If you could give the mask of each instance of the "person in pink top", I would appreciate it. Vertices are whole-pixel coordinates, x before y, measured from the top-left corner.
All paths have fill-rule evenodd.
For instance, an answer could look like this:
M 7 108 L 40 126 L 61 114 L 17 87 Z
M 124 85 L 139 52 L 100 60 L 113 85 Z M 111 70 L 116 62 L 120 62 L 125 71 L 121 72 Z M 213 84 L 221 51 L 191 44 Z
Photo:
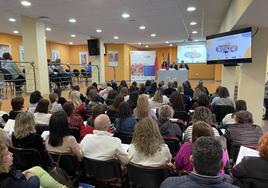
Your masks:
M 202 121 L 199 121 L 193 124 L 192 141 L 193 142 L 185 142 L 181 147 L 176 157 L 175 162 L 175 166 L 178 170 L 186 172 L 192 172 L 193 170 L 193 164 L 191 160 L 190 161 L 190 157 L 192 154 L 192 148 L 195 141 L 200 137 L 205 136 L 209 136 L 214 137 L 214 132 L 211 126 L 210 126 L 206 123 Z M 223 156 L 222 160 L 223 166 L 225 166 L 227 162 L 228 158 L 227 153 L 223 148 Z M 224 174 L 224 169 L 222 168 L 219 173 L 222 174 Z

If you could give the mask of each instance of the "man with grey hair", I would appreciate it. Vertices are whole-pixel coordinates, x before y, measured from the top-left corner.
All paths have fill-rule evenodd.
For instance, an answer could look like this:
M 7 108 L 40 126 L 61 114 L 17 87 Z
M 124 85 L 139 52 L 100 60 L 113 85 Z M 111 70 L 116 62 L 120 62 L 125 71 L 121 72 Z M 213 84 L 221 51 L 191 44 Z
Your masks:
M 110 121 L 109 117 L 105 114 L 100 114 L 102 115 L 97 116 L 95 120 L 94 121 L 94 125 L 95 129 L 92 134 L 87 134 L 83 139 L 80 144 L 81 151 L 83 156 L 87 158 L 98 160 L 105 161 L 113 159 L 117 159 L 124 165 L 128 163 L 129 161 L 128 155 L 126 151 L 122 148 L 121 141 L 120 139 L 115 137 L 110 133 L 108 131 L 110 127 Z

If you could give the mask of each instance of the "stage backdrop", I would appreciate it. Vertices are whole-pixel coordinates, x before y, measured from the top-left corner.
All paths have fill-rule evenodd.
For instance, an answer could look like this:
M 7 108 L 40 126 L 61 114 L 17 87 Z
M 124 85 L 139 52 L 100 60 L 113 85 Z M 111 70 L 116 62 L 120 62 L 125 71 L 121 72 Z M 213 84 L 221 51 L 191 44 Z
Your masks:
M 156 52 L 154 51 L 130 51 L 130 55 L 131 73 L 131 81 L 136 81 L 143 82 L 143 81 L 155 79 L 155 64 Z

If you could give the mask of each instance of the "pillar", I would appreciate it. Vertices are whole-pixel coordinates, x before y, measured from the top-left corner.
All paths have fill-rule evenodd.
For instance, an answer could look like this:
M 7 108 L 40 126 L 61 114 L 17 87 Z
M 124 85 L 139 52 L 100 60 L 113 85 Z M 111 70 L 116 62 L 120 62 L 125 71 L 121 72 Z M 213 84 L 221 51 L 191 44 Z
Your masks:
M 49 94 L 49 82 L 48 73 L 47 60 L 46 43 L 45 28 L 45 24 L 37 19 L 25 16 L 21 16 L 22 34 L 22 41 L 24 49 L 24 58 L 26 62 L 34 62 L 34 67 L 35 73 L 30 65 L 25 65 L 26 75 L 26 86 L 27 92 L 32 92 L 35 88 L 43 94 Z M 34 82 L 35 79 L 35 84 Z
M 92 65 L 92 82 L 96 82 L 98 84 L 105 82 L 105 70 L 104 53 L 104 45 L 103 41 L 99 40 L 100 50 L 100 55 L 98 56 L 91 56 L 89 57 L 89 61 L 91 61 Z

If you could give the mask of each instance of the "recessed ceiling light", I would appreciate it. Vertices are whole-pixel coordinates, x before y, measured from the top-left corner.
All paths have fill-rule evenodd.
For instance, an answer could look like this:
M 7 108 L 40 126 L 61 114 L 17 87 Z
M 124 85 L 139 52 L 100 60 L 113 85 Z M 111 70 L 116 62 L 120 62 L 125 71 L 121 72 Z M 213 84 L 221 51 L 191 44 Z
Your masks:
M 174 44 L 169 44 L 170 47 L 174 46 L 172 45 Z
M 142 43 L 141 42 L 138 43 L 141 47 Z
M 119 39 L 119 37 L 117 36 L 112 37 L 115 39 Z
M 169 44 L 169 41 L 165 41 L 166 44 Z
M 103 31 L 101 29 L 97 29 L 96 31 L 97 33 L 101 33 Z
M 138 27 L 140 28 L 138 29 L 143 30 L 147 28 L 143 25 L 142 25 Z
M 76 19 L 72 18 L 71 17 L 68 21 L 71 23 L 76 23 Z
M 196 7 L 190 6 L 191 7 L 187 7 L 187 11 L 190 12 L 197 10 L 196 9 Z
M 31 2 L 27 1 L 21 1 L 21 5 L 26 6 L 24 7 L 28 7 L 31 6 Z
M 192 31 L 192 34 L 197 34 L 199 32 L 196 31 Z
M 74 42 L 69 42 L 70 45 L 74 44 L 72 43 Z
M 147 46 L 146 44 L 145 48 L 149 48 L 148 44 Z
M 45 28 L 46 31 L 50 31 L 53 30 L 49 27 Z
M 18 34 L 20 32 L 16 30 L 13 31 L 14 34 Z
M 11 22 L 16 22 L 16 19 L 14 18 L 9 18 L 8 20 Z
M 190 22 L 190 26 L 191 24 L 192 26 L 197 24 L 197 23 L 193 21 L 194 22 Z
M 127 13 L 123 13 L 121 16 L 123 17 L 121 18 L 129 18 L 131 16 Z
M 157 34 L 153 33 L 149 36 L 154 37 L 156 37 L 156 35 Z
M 73 38 L 77 36 L 74 34 L 69 35 Z

